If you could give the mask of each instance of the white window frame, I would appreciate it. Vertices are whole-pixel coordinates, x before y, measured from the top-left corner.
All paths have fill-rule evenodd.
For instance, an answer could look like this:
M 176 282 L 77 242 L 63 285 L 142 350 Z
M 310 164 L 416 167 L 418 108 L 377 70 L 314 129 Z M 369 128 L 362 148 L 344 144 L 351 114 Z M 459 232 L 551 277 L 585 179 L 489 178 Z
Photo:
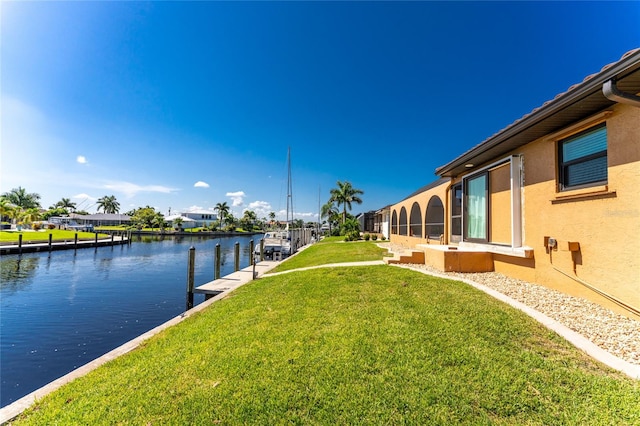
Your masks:
M 465 175 L 462 176 L 462 186 L 464 191 L 465 185 L 465 181 L 476 176 L 478 173 L 482 173 L 508 163 L 510 168 L 510 186 L 511 198 L 510 203 L 511 225 L 511 246 L 500 245 L 493 243 L 481 243 L 465 241 L 460 241 L 460 246 L 470 248 L 481 249 L 492 252 L 526 257 L 530 248 L 522 245 L 524 240 L 522 195 L 523 189 L 523 156 L 519 154 L 508 156 L 494 162 Z M 465 195 L 463 191 L 462 204 L 462 229 L 464 229 Z

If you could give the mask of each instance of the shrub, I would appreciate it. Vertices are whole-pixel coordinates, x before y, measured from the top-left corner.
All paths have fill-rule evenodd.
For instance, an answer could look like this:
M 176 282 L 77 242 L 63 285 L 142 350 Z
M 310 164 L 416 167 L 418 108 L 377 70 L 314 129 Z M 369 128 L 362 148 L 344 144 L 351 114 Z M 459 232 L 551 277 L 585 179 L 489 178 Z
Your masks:
M 369 241 L 371 237 L 370 234 L 366 233 L 363 236 L 363 237 L 365 241 Z
M 48 229 L 51 230 L 55 229 L 56 227 L 56 225 L 54 224 L 48 224 Z
M 41 224 L 39 223 L 33 223 L 31 226 L 34 231 L 36 231 L 40 230 L 41 226 Z
M 372 240 L 375 241 L 379 238 L 378 237 L 377 234 L 373 234 L 371 237 Z

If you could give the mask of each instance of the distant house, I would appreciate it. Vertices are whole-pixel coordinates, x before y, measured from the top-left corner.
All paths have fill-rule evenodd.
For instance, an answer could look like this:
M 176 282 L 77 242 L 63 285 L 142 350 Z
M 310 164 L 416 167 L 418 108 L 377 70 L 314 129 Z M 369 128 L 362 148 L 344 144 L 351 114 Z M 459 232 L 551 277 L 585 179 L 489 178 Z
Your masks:
M 93 227 L 106 226 L 113 226 L 126 225 L 130 224 L 131 219 L 128 215 L 122 214 L 113 214 L 99 213 L 87 215 L 82 215 L 71 213 L 68 218 L 68 222 L 74 222 L 80 225 L 92 225 Z
M 574 295 L 584 297 L 640 320 L 640 207 L 640 49 L 636 49 L 582 81 L 436 170 L 440 179 L 422 188 L 391 207 L 391 241 L 424 252 L 424 262 L 445 271 L 497 271 L 510 276 L 534 282 Z
M 370 212 L 361 213 L 356 216 L 356 221 L 357 219 L 359 223 L 360 231 L 364 233 L 374 233 L 374 221 L 375 211 L 368 211 Z
M 217 215 L 211 211 L 205 210 L 190 210 L 192 211 L 183 212 L 179 215 L 191 219 L 195 221 L 194 227 L 200 227 L 209 226 L 218 220 Z
M 181 214 L 177 214 L 173 215 L 167 216 L 164 219 L 170 226 L 175 228 L 177 223 L 176 220 L 180 218 L 181 224 L 181 228 L 186 229 L 195 228 L 198 226 L 195 220 L 185 216 Z

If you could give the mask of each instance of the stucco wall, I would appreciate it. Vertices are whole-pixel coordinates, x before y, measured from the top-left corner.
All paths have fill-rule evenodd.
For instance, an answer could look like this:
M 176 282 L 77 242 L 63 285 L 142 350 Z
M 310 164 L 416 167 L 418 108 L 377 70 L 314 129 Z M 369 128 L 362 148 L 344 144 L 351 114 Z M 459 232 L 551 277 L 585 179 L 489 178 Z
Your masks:
M 640 309 L 640 184 L 640 108 L 617 104 L 612 115 L 606 118 L 608 143 L 608 185 L 564 193 L 556 191 L 556 141 L 542 139 L 529 144 L 519 151 L 524 157 L 524 244 L 535 248 L 535 272 L 532 276 L 536 282 L 573 294 L 582 296 L 602 303 L 602 298 L 585 286 L 564 275 L 568 274 Z M 512 274 L 531 276 L 531 271 L 523 271 L 523 267 L 496 260 L 496 270 Z M 544 246 L 545 235 L 557 239 L 561 247 L 548 253 Z M 580 250 L 576 252 L 564 251 L 565 242 L 579 242 Z M 561 199 L 565 195 L 575 194 L 575 199 Z
M 640 308 L 640 108 L 618 104 L 611 111 L 530 143 L 508 155 L 522 155 L 524 163 L 524 186 L 522 191 L 523 245 L 534 249 L 534 258 L 526 258 L 493 254 L 495 271 L 595 301 L 620 313 L 638 318 L 586 286 L 589 285 L 636 308 Z M 557 192 L 557 141 L 603 120 L 607 122 L 608 163 L 608 183 L 604 185 L 566 192 Z M 421 205 L 423 222 L 427 204 L 431 196 L 439 195 L 445 207 L 445 243 L 449 242 L 450 212 L 449 186 L 460 181 L 461 176 L 449 182 L 428 190 L 391 207 L 391 215 L 395 210 L 399 216 L 401 207 L 405 207 L 408 216 L 414 201 Z M 508 239 L 507 231 L 510 227 L 507 191 L 499 187 L 490 195 L 493 206 L 491 210 L 490 235 L 493 241 Z M 412 248 L 419 244 L 440 244 L 436 241 L 396 234 L 391 230 L 390 241 Z M 549 251 L 545 246 L 545 237 L 555 238 L 559 243 L 559 248 Z M 579 251 L 567 251 L 569 242 L 579 243 Z
M 394 210 L 400 223 L 400 213 L 403 206 L 406 210 L 407 214 L 407 222 L 410 222 L 410 214 L 413 204 L 417 203 L 420 209 L 422 227 L 421 230 L 422 235 L 418 237 L 401 235 L 393 232 L 399 232 L 392 229 L 390 219 L 390 240 L 392 243 L 401 244 L 406 247 L 412 248 L 419 244 L 440 244 L 440 239 L 428 239 L 424 237 L 425 233 L 425 222 L 427 206 L 432 196 L 438 196 L 443 204 L 445 211 L 444 219 L 445 235 L 448 231 L 449 222 L 447 197 L 448 182 L 444 183 L 391 206 L 390 215 L 392 218 Z M 411 227 L 407 226 L 407 234 L 411 234 Z

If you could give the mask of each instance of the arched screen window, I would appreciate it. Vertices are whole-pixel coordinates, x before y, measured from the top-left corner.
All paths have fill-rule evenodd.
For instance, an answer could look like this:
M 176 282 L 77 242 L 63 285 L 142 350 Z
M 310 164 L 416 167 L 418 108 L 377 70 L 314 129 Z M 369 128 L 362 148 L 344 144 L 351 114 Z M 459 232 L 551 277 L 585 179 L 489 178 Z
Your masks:
M 438 239 L 444 234 L 444 208 L 441 199 L 437 196 L 432 196 L 428 202 L 425 220 L 425 230 L 427 238 Z
M 394 209 L 392 216 L 391 225 L 391 233 L 394 234 L 398 234 L 398 220 L 397 213 Z
M 408 235 L 407 216 L 407 212 L 405 208 L 406 207 L 402 207 L 400 212 L 399 229 L 399 234 L 402 235 Z
M 422 238 L 422 217 L 419 205 L 417 202 L 414 202 L 411 209 L 410 218 L 410 236 Z

